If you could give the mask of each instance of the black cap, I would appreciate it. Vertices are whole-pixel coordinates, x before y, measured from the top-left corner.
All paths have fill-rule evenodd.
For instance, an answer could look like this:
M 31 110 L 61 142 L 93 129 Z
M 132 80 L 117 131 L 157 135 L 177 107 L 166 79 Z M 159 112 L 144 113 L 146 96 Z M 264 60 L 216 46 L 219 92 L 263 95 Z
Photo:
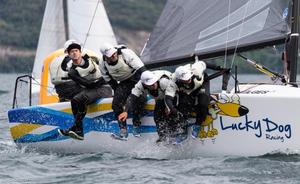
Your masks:
M 66 49 L 68 53 L 73 49 L 77 49 L 81 50 L 81 45 L 80 45 L 76 43 L 73 43 L 69 45 L 67 49 Z

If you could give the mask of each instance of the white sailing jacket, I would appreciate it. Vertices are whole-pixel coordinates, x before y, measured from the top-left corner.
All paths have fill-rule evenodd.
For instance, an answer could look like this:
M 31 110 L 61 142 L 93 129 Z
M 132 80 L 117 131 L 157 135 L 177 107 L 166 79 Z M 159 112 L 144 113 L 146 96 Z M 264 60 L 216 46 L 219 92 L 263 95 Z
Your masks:
M 166 95 L 173 97 L 175 97 L 177 91 L 185 93 L 189 95 L 193 92 L 201 87 L 204 81 L 204 75 L 203 73 L 206 68 L 206 65 L 203 61 L 199 61 L 192 64 L 188 64 L 183 66 L 188 68 L 193 72 L 192 81 L 192 88 L 190 88 L 190 86 L 182 84 L 183 85 L 179 85 L 177 82 L 178 79 L 177 79 L 175 75 L 172 75 L 172 82 L 170 82 L 168 88 L 167 86 Z M 204 65 L 205 67 L 203 67 Z M 201 65 L 203 66 L 200 66 Z
M 68 71 L 70 68 L 72 64 L 72 60 L 71 59 L 64 61 L 67 62 L 63 64 L 65 65 L 63 68 L 62 64 L 66 56 L 67 55 L 63 55 L 56 57 L 51 63 L 49 69 L 51 80 L 51 82 L 55 85 L 61 84 L 67 82 L 71 80 L 68 76 Z
M 101 73 L 98 65 L 96 60 L 98 59 L 93 57 L 88 57 L 88 59 L 84 59 L 83 57 L 85 63 L 82 65 L 76 65 L 76 66 L 75 70 L 78 71 L 79 75 L 84 78 L 91 81 L 97 81 L 101 77 Z
M 158 71 L 153 71 L 154 74 L 159 76 L 160 79 L 158 81 L 158 88 L 156 92 L 150 90 L 144 87 L 141 81 L 141 80 L 138 82 L 132 90 L 132 94 L 138 97 L 143 95 L 148 94 L 152 96 L 155 100 L 160 99 L 164 99 L 166 90 L 172 80 L 171 75 L 172 75 L 171 72 L 164 70 L 156 70 Z
M 132 50 L 125 48 L 121 50 L 122 54 L 118 55 L 118 60 L 117 64 L 113 65 L 109 65 L 107 62 L 103 61 L 100 62 L 100 70 L 103 77 L 105 81 L 109 82 L 112 78 L 113 79 L 117 81 L 123 81 L 133 76 L 137 70 L 144 66 L 143 62 L 141 60 Z

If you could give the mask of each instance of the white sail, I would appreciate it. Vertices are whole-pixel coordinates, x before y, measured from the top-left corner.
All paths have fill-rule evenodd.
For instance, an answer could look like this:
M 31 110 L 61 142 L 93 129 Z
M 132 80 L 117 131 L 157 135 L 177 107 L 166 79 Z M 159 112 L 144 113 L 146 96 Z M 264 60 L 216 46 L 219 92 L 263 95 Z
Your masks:
M 98 53 L 100 45 L 105 42 L 108 42 L 112 44 L 117 44 L 116 39 L 106 13 L 102 0 L 67 0 L 67 23 L 64 22 L 63 0 L 48 0 L 46 6 L 36 54 L 32 75 L 38 82 L 41 77 L 41 73 L 44 59 L 52 52 L 63 47 L 64 43 L 67 39 L 75 39 L 82 43 L 85 48 L 92 50 Z M 39 85 L 33 85 L 33 93 L 39 92 Z M 69 32 L 69 38 L 66 38 L 65 24 L 69 24 L 67 25 Z
M 68 21 L 69 26 L 70 38 L 77 40 L 83 44 L 84 48 L 92 50 L 99 53 L 99 48 L 105 41 L 114 45 L 117 43 L 111 26 L 106 13 L 102 0 L 68 0 Z
M 36 51 L 36 55 L 33 68 L 32 75 L 35 79 L 35 80 L 40 81 L 42 68 L 44 59 L 50 53 L 62 47 L 66 39 L 65 36 L 64 18 L 63 11 L 63 5 L 61 0 L 50 0 L 52 1 L 47 1 L 41 29 L 38 44 L 37 50 Z M 39 92 L 39 85 L 34 83 L 33 88 L 33 93 L 35 93 Z

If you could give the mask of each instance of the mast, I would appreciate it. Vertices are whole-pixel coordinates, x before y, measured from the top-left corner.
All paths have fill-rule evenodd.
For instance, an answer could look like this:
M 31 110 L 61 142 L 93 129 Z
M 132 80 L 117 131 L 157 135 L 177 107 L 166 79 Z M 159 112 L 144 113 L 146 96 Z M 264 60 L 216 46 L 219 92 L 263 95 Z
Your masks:
M 69 40 L 69 26 L 68 13 L 68 9 L 67 0 L 63 0 L 63 14 L 64 18 L 65 34 L 66 40 Z
M 297 71 L 298 52 L 299 33 L 299 17 L 298 19 L 299 13 L 299 0 L 293 0 L 292 20 L 291 28 L 290 43 L 291 54 L 290 61 L 290 82 L 292 83 L 296 83 Z

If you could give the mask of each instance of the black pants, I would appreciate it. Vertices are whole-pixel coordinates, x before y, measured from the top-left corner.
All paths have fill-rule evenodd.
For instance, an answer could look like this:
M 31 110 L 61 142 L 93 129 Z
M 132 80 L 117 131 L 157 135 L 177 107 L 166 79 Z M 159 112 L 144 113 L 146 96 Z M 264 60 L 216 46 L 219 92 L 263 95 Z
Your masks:
M 164 137 L 171 136 L 171 137 L 177 134 L 185 133 L 186 131 L 186 123 L 185 119 L 182 118 L 184 117 L 179 117 L 173 114 L 167 115 L 166 114 L 165 109 L 166 111 L 166 106 L 164 101 L 163 99 L 161 100 L 156 100 L 155 104 L 154 115 L 154 119 L 156 126 L 158 135 L 160 138 Z
M 86 88 L 81 87 L 80 85 L 73 81 L 69 81 L 64 83 L 56 85 L 55 84 L 55 88 L 59 98 L 60 103 L 61 102 L 70 101 L 74 96 L 78 94 Z
M 188 95 L 184 93 L 179 93 L 179 100 L 178 109 L 183 115 L 185 119 L 191 117 L 191 113 L 194 112 L 196 113 L 196 120 L 195 124 L 200 125 L 205 119 L 208 113 L 209 97 L 209 95 L 205 93 L 199 92 L 195 93 L 193 93 L 189 95 Z
M 115 114 L 115 118 L 118 119 L 118 116 L 124 111 L 124 107 L 126 103 L 127 99 L 131 93 L 132 88 L 134 88 L 135 84 L 137 83 L 131 80 L 126 80 L 119 83 L 115 91 L 114 90 L 114 95 L 112 103 L 112 108 Z M 146 100 L 144 96 L 140 96 L 142 97 L 139 97 L 138 102 L 137 104 L 134 104 L 133 109 L 130 110 L 133 112 L 133 125 L 135 126 L 139 126 L 141 122 L 140 121 L 140 117 L 142 114 L 144 105 Z M 126 121 L 124 122 L 119 122 L 119 124 L 120 128 L 124 128 L 127 126 Z
M 81 122 L 84 117 L 85 117 L 87 109 L 87 105 L 94 103 L 97 99 L 102 98 L 111 97 L 112 95 L 112 91 L 110 87 L 108 86 L 103 86 L 93 89 L 85 89 L 76 95 L 75 95 L 71 101 L 72 112 L 74 116 L 75 120 L 75 122 Z
M 154 121 L 156 125 L 158 136 L 161 138 L 166 136 L 168 132 L 168 126 L 167 117 L 165 112 L 166 106 L 164 102 L 164 100 L 156 100 L 155 104 L 154 115 Z

